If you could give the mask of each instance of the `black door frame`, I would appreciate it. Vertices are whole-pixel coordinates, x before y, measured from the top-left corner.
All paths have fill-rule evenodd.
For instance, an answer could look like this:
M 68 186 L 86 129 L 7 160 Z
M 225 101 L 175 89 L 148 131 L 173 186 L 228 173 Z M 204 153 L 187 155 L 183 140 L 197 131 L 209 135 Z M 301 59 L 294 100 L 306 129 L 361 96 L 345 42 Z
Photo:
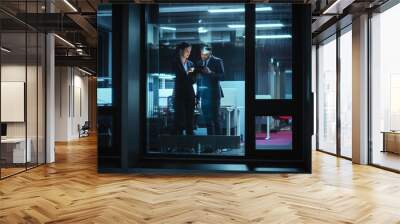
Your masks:
M 301 128 L 308 124 L 299 121 L 301 120 L 311 122 L 311 127 L 313 119 L 311 114 L 311 119 L 299 119 L 307 114 L 311 110 L 304 105 L 307 97 L 307 89 L 311 94 L 311 84 L 306 84 L 312 80 L 305 80 L 307 76 L 293 75 L 292 85 L 293 99 L 289 100 L 255 100 L 255 75 L 245 75 L 245 109 L 245 125 L 246 129 L 245 138 L 245 156 L 196 155 L 162 154 L 156 154 L 148 153 L 146 141 L 147 135 L 146 118 L 147 120 L 145 109 L 147 105 L 146 99 L 147 95 L 146 83 L 147 79 L 141 79 L 142 94 L 141 113 L 142 117 L 141 122 L 142 131 L 141 154 L 143 158 L 166 160 L 174 159 L 197 160 L 201 161 L 206 160 L 230 161 L 241 160 L 260 160 L 265 161 L 288 160 L 301 160 L 305 158 L 303 154 L 307 150 L 303 145 L 304 137 L 307 131 L 313 130 Z M 257 151 L 255 144 L 255 116 L 261 116 L 288 115 L 293 116 L 293 143 L 292 150 L 273 150 Z M 293 74 L 300 74 L 306 70 L 304 64 L 301 60 L 306 55 L 311 52 L 311 30 L 310 33 L 309 44 L 310 52 L 306 52 L 299 50 L 301 45 L 307 48 L 307 40 L 305 43 L 302 39 L 300 30 L 304 30 L 304 26 L 300 21 L 305 21 L 298 18 L 306 18 L 307 14 L 299 12 L 298 7 L 306 7 L 303 5 L 290 4 L 293 9 L 292 24 L 293 28 L 292 33 L 292 60 Z M 255 24 L 256 22 L 255 3 L 242 3 L 245 7 L 245 33 L 246 37 L 252 37 L 245 39 L 245 74 L 255 74 Z M 146 43 L 146 26 L 148 20 L 147 5 L 142 6 L 143 22 L 141 28 L 142 39 L 141 44 L 142 71 L 142 75 L 147 74 L 146 69 L 147 62 Z M 223 2 L 225 3 L 238 4 L 238 2 Z

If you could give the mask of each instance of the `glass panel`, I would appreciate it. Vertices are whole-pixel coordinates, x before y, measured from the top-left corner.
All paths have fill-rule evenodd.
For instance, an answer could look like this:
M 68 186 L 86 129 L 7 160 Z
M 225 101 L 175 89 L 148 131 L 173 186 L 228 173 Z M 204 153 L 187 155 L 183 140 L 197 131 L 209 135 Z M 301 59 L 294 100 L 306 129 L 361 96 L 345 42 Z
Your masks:
M 292 14 L 292 4 L 257 4 L 256 9 L 256 53 L 255 58 L 256 62 L 255 87 L 256 99 L 292 99 Z
M 318 55 L 318 99 L 318 145 L 319 149 L 336 154 L 336 83 L 336 38 L 328 43 L 320 45 Z
M 341 155 L 351 158 L 352 156 L 352 34 L 351 30 L 342 35 L 340 38 L 340 70 L 341 68 L 340 77 L 340 104 L 341 136 Z
M 393 27 L 398 27 L 398 21 L 400 21 L 400 5 L 397 5 L 380 14 L 376 14 L 371 21 L 372 46 L 371 63 L 372 67 L 371 82 L 371 119 L 372 149 L 372 162 L 376 164 L 396 170 L 400 170 L 400 102 L 399 98 L 400 92 L 400 66 L 398 54 L 400 51 L 400 46 L 399 42 L 400 36 L 400 31 L 397 29 L 393 29 Z
M 38 69 L 37 65 L 38 61 L 38 48 L 37 50 L 38 42 L 38 36 L 36 32 L 30 32 L 30 30 L 27 34 L 27 66 L 26 95 L 27 124 L 27 149 L 32 153 L 28 153 L 29 158 L 28 159 L 27 167 L 29 168 L 33 167 L 37 165 L 38 156 L 37 152 L 38 148 L 37 134 L 38 130 L 38 106 L 38 90 L 37 86 L 38 76 Z
M 26 80 L 26 34 L 24 31 L 17 33 L 1 33 L 1 40 L 1 107 L 2 137 L 1 142 L 1 171 L 2 177 L 8 176 L 25 170 L 26 162 L 31 162 L 31 152 L 29 147 L 30 141 L 26 142 L 25 102 Z M 25 149 L 28 144 L 28 150 Z
M 293 121 L 292 116 L 256 116 L 256 150 L 290 150 L 293 148 L 292 144 L 293 140 L 292 123 Z
M 245 92 L 244 43 L 245 21 L 243 4 L 166 4 L 148 8 L 149 22 L 147 28 L 147 52 L 148 58 L 147 73 L 147 150 L 151 153 L 193 154 L 220 155 L 244 155 L 244 100 Z
M 112 64 L 113 56 L 112 58 L 113 46 L 113 22 L 113 8 L 111 4 L 100 4 L 98 10 L 97 18 L 98 40 L 98 65 L 97 88 L 97 108 L 98 148 L 100 165 L 101 163 L 105 167 L 120 167 L 120 147 L 118 147 L 118 141 L 113 142 L 113 133 L 116 139 L 120 138 L 117 133 L 118 129 L 113 112 L 113 107 L 118 108 L 118 106 L 114 100 L 116 98 L 113 93 L 119 90 L 114 85 L 119 82 L 114 83 L 112 82 L 113 72 Z
M 45 92 L 46 83 L 45 74 L 45 66 L 46 54 L 45 50 L 46 38 L 43 33 L 39 33 L 38 38 L 39 38 L 38 43 L 38 57 L 39 61 L 38 66 L 38 164 L 42 164 L 45 163 L 45 152 L 46 154 L 45 145 L 45 128 L 46 120 L 45 113 L 46 115 L 45 100 L 46 99 Z

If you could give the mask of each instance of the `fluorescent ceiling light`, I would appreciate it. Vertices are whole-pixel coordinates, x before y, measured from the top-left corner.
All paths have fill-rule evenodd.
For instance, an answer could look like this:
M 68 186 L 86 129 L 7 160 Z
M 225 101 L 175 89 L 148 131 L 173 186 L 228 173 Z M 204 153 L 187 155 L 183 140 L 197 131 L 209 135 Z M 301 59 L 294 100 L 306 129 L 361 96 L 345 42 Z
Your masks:
M 90 76 L 93 75 L 93 74 L 85 70 L 78 67 L 78 70 Z
M 284 26 L 284 25 L 280 23 L 276 23 L 274 24 L 256 24 L 256 28 L 280 28 Z
M 256 12 L 271 11 L 272 11 L 272 7 L 259 7 L 255 9 L 256 11 Z
M 173 13 L 190 12 L 206 12 L 208 11 L 208 7 L 206 6 L 178 6 L 174 7 L 160 7 L 159 9 L 159 13 Z
M 225 9 L 209 9 L 208 12 L 211 13 L 230 13 L 241 12 L 245 12 L 245 8 L 229 8 Z M 255 12 L 272 11 L 272 7 L 259 7 L 255 9 L 257 11 Z
M 256 24 L 256 28 L 279 28 L 284 26 L 284 25 L 280 23 L 275 23 L 277 24 Z M 230 28 L 245 28 L 245 25 L 243 24 L 232 24 L 227 26 Z
M 176 28 L 172 27 L 162 26 L 159 28 L 163 30 L 176 31 Z
M 203 27 L 199 27 L 198 29 L 198 33 L 206 33 L 209 31 Z
M 239 12 L 243 12 L 246 10 L 243 8 L 231 8 L 229 9 L 209 9 L 208 12 L 211 13 L 230 13 Z
M 290 69 L 283 71 L 286 73 L 292 73 L 292 70 L 288 70 Z
M 73 48 L 75 48 L 75 45 L 74 45 L 70 42 L 60 36 L 56 34 L 53 35 L 58 38 L 60 40 L 69 46 Z
M 280 35 L 256 35 L 256 39 L 288 39 L 292 38 L 292 36 L 288 34 L 282 34 Z
M 0 47 L 1 51 L 8 53 L 9 53 L 12 51 L 4 47 L 1 47 L 1 49 Z
M 78 12 L 78 10 L 67 0 L 63 0 L 65 4 L 67 4 L 74 12 Z

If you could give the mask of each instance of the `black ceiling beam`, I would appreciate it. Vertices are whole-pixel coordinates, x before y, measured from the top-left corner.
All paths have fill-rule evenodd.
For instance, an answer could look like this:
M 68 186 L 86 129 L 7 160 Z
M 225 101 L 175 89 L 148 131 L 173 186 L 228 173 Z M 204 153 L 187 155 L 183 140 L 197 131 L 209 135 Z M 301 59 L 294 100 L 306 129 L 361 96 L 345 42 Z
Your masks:
M 97 62 L 96 58 L 88 56 L 55 56 L 55 65 L 57 66 L 61 66 L 86 67 L 94 71 L 98 70 L 97 69 Z

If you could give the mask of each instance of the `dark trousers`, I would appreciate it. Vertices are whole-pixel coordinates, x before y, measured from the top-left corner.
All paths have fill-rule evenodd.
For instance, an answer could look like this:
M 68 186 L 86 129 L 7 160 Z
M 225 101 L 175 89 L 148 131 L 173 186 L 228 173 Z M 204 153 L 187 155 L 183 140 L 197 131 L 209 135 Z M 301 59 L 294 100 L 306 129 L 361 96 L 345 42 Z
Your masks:
M 206 123 L 207 131 L 207 135 L 221 135 L 220 114 L 220 100 L 214 100 L 202 99 L 202 111 L 205 123 Z
M 193 122 L 195 105 L 195 101 L 194 97 L 192 98 L 177 98 L 175 101 L 175 119 L 174 117 L 175 125 L 175 134 L 179 135 L 183 135 L 183 130 L 186 130 L 186 134 L 189 135 L 193 135 Z

